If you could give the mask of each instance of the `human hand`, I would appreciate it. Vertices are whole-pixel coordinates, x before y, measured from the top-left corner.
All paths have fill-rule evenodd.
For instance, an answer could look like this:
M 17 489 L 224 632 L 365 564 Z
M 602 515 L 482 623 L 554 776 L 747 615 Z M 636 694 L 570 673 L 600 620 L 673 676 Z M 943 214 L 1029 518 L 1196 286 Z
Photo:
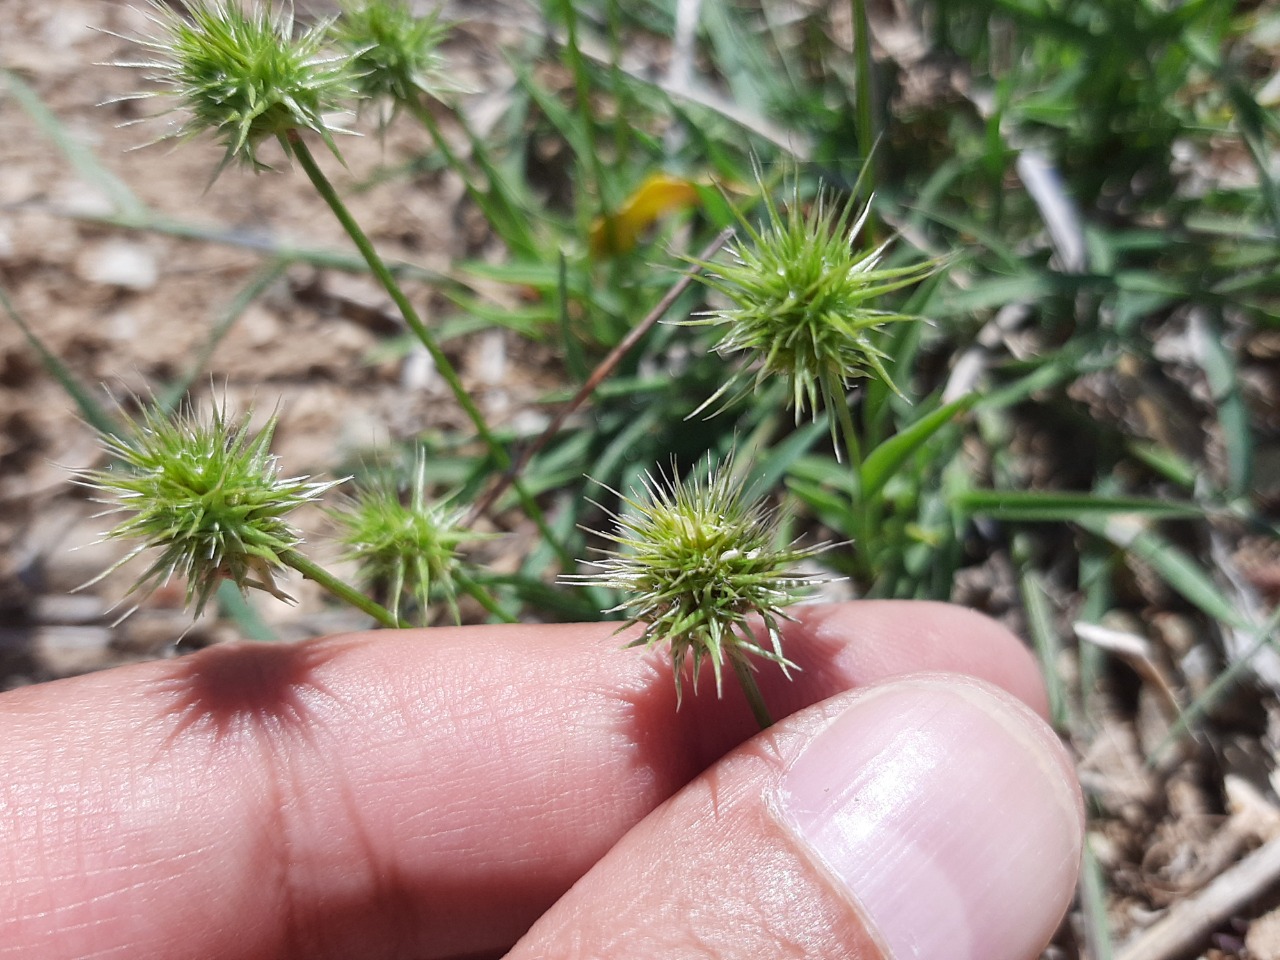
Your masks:
M 1046 944 L 1072 897 L 1082 838 L 1080 799 L 1070 764 L 1046 725 L 1043 685 L 1026 650 L 1001 627 L 977 615 L 941 604 L 863 602 L 796 608 L 785 651 L 804 668 L 791 683 L 769 667 L 758 678 L 779 723 L 754 737 L 750 710 L 734 688 L 719 702 L 706 684 L 677 711 L 670 665 L 659 652 L 624 651 L 607 624 L 483 627 L 371 633 L 289 645 L 235 645 L 10 692 L 0 704 L 0 957 L 31 959 L 308 958 L 536 958 L 756 960 L 760 958 L 1030 960 Z

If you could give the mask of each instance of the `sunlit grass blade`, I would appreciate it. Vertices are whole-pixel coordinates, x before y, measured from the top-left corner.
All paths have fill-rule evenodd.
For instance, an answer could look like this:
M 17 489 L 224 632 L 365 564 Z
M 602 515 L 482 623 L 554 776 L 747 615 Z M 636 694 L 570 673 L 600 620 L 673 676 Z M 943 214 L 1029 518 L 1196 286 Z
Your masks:
M 1143 497 L 1101 496 L 1093 494 L 1045 491 L 993 490 L 973 490 L 960 495 L 954 505 L 967 514 L 980 515 L 1007 522 L 1084 522 L 1093 518 L 1105 519 L 1116 514 L 1140 515 L 1149 519 L 1202 519 L 1206 510 L 1198 504 Z
M 977 399 L 977 395 L 970 395 L 947 404 L 921 417 L 898 433 L 881 443 L 867 454 L 861 468 L 861 493 L 864 498 L 874 499 L 903 463 L 960 414 L 972 407 Z
M 1207 615 L 1220 622 L 1244 630 L 1252 630 L 1254 626 L 1223 593 L 1206 570 L 1184 551 L 1131 517 L 1106 517 L 1096 514 L 1082 514 L 1075 519 L 1081 526 L 1131 554 L 1149 566 L 1176 592 Z

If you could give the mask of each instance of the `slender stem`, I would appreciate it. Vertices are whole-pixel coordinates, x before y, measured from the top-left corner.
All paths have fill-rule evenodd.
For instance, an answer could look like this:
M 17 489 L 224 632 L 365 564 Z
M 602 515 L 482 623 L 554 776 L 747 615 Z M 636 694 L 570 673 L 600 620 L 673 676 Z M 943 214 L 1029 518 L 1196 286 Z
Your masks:
M 302 554 L 295 550 L 288 550 L 280 555 L 280 560 L 306 578 L 315 582 L 337 598 L 369 615 L 382 625 L 394 629 L 408 626 L 384 607 L 343 581 L 337 578 Z
M 320 167 L 298 131 L 290 130 L 287 134 L 288 145 L 317 191 L 326 202 L 356 246 L 372 272 L 395 303 L 406 323 L 430 354 L 437 370 L 443 377 L 489 451 L 498 470 L 509 470 L 512 462 L 506 449 L 493 434 L 478 407 L 468 393 L 457 372 L 432 334 L 420 317 L 365 233 L 353 217 Z M 555 550 L 564 564 L 571 565 L 573 558 L 551 530 L 537 504 L 517 476 L 510 481 L 528 515 L 538 527 L 542 535 Z
M 739 656 L 729 656 L 730 660 L 741 688 L 751 708 L 754 717 L 762 730 L 766 729 L 772 725 L 773 721 L 750 666 L 745 659 Z
M 515 623 L 519 621 L 499 606 L 492 596 L 480 585 L 459 571 L 455 571 L 453 577 L 465 592 L 479 603 L 484 609 L 504 623 Z
M 851 6 L 856 78 L 856 111 L 858 147 L 870 167 L 873 146 L 875 142 L 874 97 L 870 43 L 870 32 L 865 0 L 851 0 Z M 868 193 L 875 192 L 876 180 L 873 171 L 869 173 Z
M 436 366 L 481 437 L 491 449 L 496 460 L 505 459 L 505 453 L 492 434 L 483 416 L 466 390 L 453 366 L 390 272 L 365 233 L 354 219 L 297 131 L 288 131 L 289 145 L 314 186 L 329 206 L 368 264 L 374 275 L 392 298 L 407 324 L 430 354 Z
M 863 462 L 860 442 L 850 411 L 847 397 L 842 389 L 836 389 L 839 384 L 828 384 L 824 381 L 827 406 L 833 410 L 849 464 L 851 487 L 851 502 L 850 507 L 854 523 L 855 557 L 866 557 L 872 547 L 868 505 L 862 495 L 862 480 L 861 473 Z M 865 574 L 867 565 L 864 561 L 862 565 Z
M 582 171 L 583 178 L 594 191 L 598 206 L 598 214 L 606 224 L 611 222 L 609 200 L 606 194 L 606 181 L 604 165 L 596 143 L 595 122 L 590 96 L 590 85 L 585 62 L 579 43 L 577 13 L 573 0 L 560 0 L 566 28 L 566 40 L 565 47 L 568 64 L 574 80 L 576 93 L 576 104 L 589 162 L 584 162 L 580 156 L 576 158 Z M 580 216 L 585 216 L 585 206 L 580 204 Z

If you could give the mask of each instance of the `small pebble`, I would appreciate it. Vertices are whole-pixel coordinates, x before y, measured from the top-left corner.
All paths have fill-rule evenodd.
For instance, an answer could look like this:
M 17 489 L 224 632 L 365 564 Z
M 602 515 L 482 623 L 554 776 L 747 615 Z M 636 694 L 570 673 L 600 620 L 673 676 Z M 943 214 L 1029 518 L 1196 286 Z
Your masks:
M 123 240 L 109 240 L 90 247 L 76 258 L 75 271 L 79 277 L 88 282 L 138 291 L 149 290 L 155 286 L 160 273 L 155 257 L 147 247 L 141 244 Z

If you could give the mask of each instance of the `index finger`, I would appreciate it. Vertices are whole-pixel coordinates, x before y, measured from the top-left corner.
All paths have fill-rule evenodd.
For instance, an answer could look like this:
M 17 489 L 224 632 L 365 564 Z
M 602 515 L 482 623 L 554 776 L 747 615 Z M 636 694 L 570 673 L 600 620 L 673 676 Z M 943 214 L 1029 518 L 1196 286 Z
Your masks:
M 633 825 L 712 762 L 755 732 L 751 714 L 735 690 L 719 703 L 707 686 L 677 713 L 671 668 L 659 652 L 625 651 L 609 623 L 381 632 L 292 645 L 237 645 L 14 692 L 0 698 L 0 894 L 0 957 L 445 957 L 494 953 L 506 948 Z M 759 674 L 765 697 L 779 717 L 850 688 L 921 670 L 961 672 L 997 684 L 1043 712 L 1045 695 L 1030 656 L 1007 631 L 979 615 L 937 604 L 865 602 L 800 609 L 786 639 L 786 653 L 803 668 L 790 683 L 769 666 Z

